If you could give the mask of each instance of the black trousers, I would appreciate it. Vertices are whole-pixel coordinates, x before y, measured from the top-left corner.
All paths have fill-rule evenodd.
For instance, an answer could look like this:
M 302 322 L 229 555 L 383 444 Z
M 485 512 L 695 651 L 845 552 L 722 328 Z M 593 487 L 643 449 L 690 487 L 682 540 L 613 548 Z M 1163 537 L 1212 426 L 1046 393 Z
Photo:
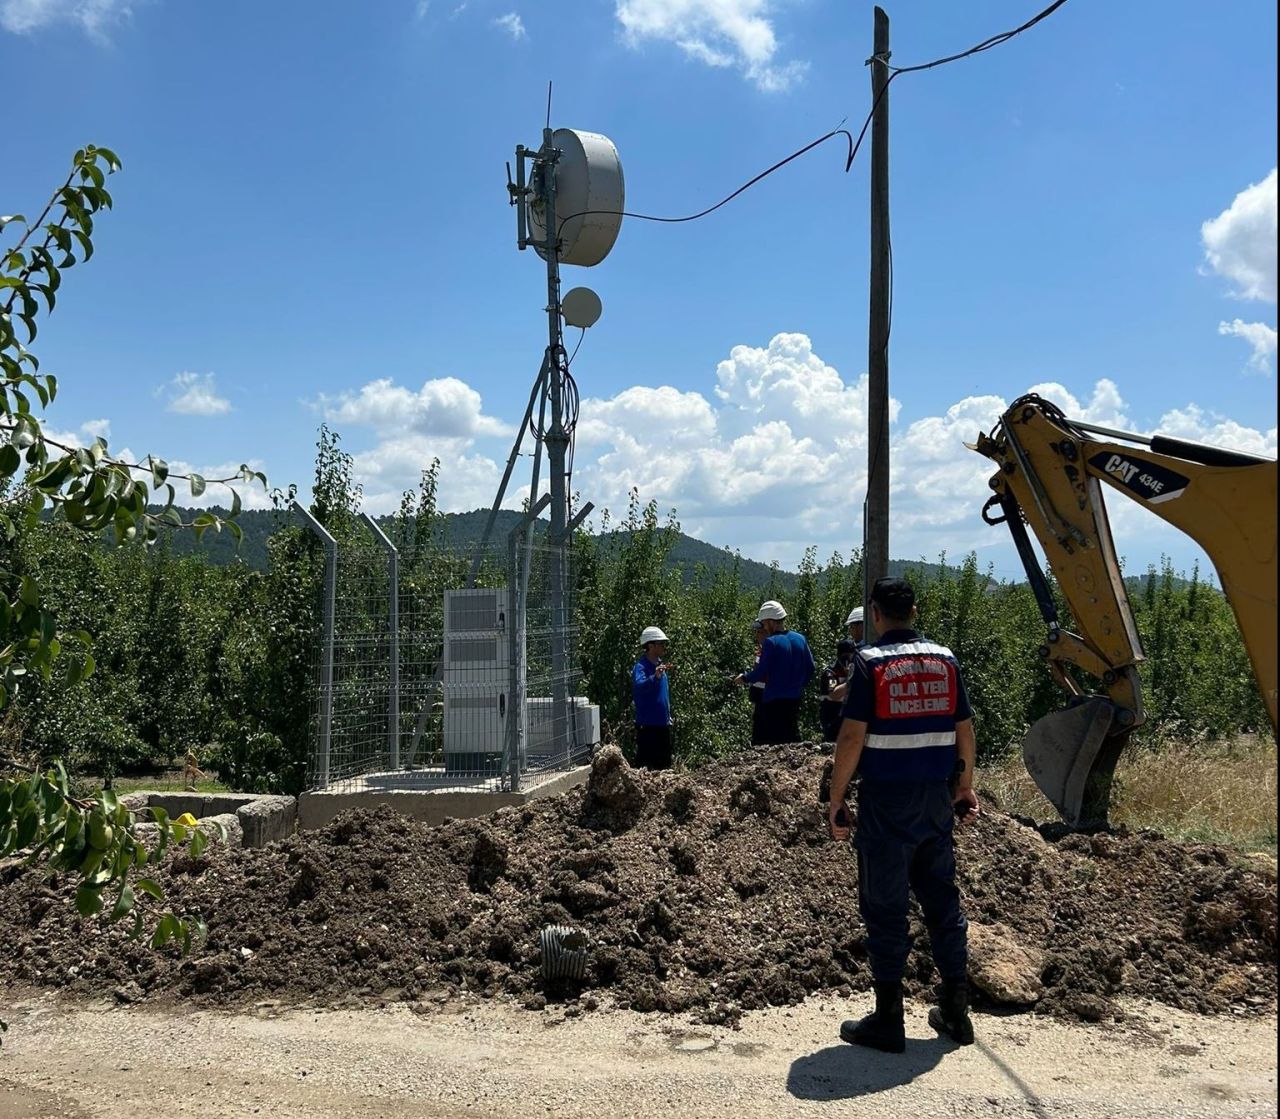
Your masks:
M 838 702 L 822 699 L 819 705 L 819 718 L 823 733 L 823 741 L 831 743 L 836 742 L 843 719 L 842 713 L 843 705 Z
M 757 706 L 761 727 L 761 743 L 769 745 L 791 744 L 799 740 L 798 724 L 801 699 L 797 698 L 763 701 Z
M 672 729 L 669 725 L 663 726 L 638 726 L 636 728 L 636 768 L 655 770 L 670 769 L 672 762 Z
M 909 890 L 919 902 L 939 976 L 947 980 L 964 980 L 967 967 L 967 926 L 955 880 L 954 813 L 948 782 L 869 782 L 863 779 L 858 796 L 858 816 L 854 839 L 858 864 L 860 909 L 866 931 L 866 947 L 874 981 L 901 981 L 912 944 L 909 933 Z

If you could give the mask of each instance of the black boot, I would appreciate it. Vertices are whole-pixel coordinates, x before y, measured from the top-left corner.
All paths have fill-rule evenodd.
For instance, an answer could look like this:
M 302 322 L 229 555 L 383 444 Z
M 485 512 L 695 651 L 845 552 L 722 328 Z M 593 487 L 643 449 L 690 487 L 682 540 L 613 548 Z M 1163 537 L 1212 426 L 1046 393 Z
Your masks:
M 931 1008 L 928 1015 L 929 1024 L 940 1033 L 946 1034 L 960 1045 L 969 1045 L 974 1043 L 974 1029 L 968 1013 L 969 997 L 967 981 L 943 980 L 940 986 L 938 1006 Z
M 845 1021 L 840 1027 L 840 1037 L 850 1044 L 865 1046 L 892 1053 L 900 1053 L 905 1051 L 905 1033 L 902 985 L 900 981 L 886 982 L 874 982 L 875 1006 L 874 1012 L 858 1021 Z

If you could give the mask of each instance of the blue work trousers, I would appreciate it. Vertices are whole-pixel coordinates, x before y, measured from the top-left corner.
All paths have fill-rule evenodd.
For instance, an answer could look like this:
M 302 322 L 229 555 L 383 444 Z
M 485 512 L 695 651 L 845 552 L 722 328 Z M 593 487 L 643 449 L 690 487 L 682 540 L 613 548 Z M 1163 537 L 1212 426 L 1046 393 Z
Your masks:
M 858 864 L 860 909 L 866 932 L 866 945 L 874 981 L 901 981 L 911 946 L 908 918 L 910 889 L 920 904 L 938 973 L 945 980 L 964 980 L 967 963 L 967 922 L 961 910 L 959 892 L 955 882 L 952 793 L 946 782 L 862 782 L 858 799 L 858 816 L 854 839 Z

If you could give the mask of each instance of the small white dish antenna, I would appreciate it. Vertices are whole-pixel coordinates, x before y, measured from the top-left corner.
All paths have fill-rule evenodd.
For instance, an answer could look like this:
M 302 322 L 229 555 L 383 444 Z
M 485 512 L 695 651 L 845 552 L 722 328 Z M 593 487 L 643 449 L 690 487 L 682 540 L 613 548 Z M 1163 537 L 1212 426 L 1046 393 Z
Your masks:
M 555 129 L 551 142 L 561 153 L 555 164 L 555 206 L 560 227 L 558 231 L 561 244 L 559 263 L 591 267 L 603 260 L 612 249 L 619 233 L 625 201 L 623 173 L 616 146 L 604 135 L 573 129 Z M 546 225 L 542 207 L 536 204 L 528 207 L 533 245 L 540 255 L 545 255 Z
M 566 325 L 585 329 L 594 325 L 600 318 L 602 311 L 602 302 L 594 291 L 585 287 L 575 287 L 564 295 L 561 301 L 561 309 Z

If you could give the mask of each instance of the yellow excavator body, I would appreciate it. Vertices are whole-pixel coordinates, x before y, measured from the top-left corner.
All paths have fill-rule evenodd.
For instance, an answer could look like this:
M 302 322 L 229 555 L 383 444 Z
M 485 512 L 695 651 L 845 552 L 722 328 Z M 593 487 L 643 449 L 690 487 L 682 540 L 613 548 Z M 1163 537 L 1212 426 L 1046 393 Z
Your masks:
M 1032 393 L 1013 402 L 991 432 L 969 446 L 998 464 L 989 484 L 994 492 L 982 513 L 989 524 L 1007 523 L 1049 630 L 1041 653 L 1057 683 L 1070 695 L 1069 707 L 1038 719 L 1024 738 L 1023 754 L 1028 770 L 1068 824 L 1083 827 L 1106 822 L 1113 770 L 1130 732 L 1145 721 L 1137 667 L 1144 657 L 1117 559 L 1103 495 L 1106 487 L 1138 502 L 1197 541 L 1213 562 L 1225 595 L 1235 614 L 1274 732 L 1277 724 L 1277 461 L 1157 435 L 1152 437 L 1102 428 L 1066 417 L 1057 406 Z M 1071 610 L 1078 633 L 1061 629 L 1044 575 L 1030 544 L 1029 533 L 1035 536 Z M 1099 681 L 1101 692 L 1086 693 L 1066 669 L 1070 664 Z

